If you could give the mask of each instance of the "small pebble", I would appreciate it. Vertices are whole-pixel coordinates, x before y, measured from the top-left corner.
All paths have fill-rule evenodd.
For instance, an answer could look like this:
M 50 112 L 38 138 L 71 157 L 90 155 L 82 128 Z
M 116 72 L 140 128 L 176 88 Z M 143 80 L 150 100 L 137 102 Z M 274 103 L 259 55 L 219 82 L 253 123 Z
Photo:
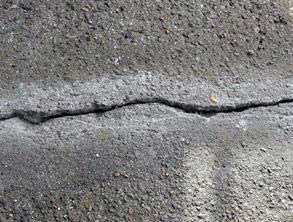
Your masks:
M 134 211 L 132 208 L 129 208 L 128 210 L 128 214 L 131 215 L 133 215 Z
M 120 173 L 116 171 L 114 174 L 115 177 L 119 177 L 121 174 Z
M 209 98 L 210 102 L 215 105 L 216 104 L 218 103 L 218 99 L 216 95 L 210 95 Z

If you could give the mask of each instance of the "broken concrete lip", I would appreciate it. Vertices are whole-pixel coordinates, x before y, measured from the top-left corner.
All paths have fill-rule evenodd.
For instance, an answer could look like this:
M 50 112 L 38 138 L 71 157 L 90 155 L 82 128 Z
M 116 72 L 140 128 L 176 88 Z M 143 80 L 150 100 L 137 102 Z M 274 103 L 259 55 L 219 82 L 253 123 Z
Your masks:
M 49 112 L 27 111 L 20 110 L 14 111 L 12 113 L 4 115 L 0 120 L 1 121 L 13 118 L 18 118 L 24 121 L 34 124 L 39 124 L 52 119 L 60 118 L 70 116 L 76 116 L 92 114 L 94 113 L 99 114 L 103 114 L 107 112 L 125 107 L 146 104 L 152 104 L 154 105 L 158 104 L 170 107 L 182 111 L 186 113 L 190 113 L 200 115 L 207 117 L 223 113 L 242 112 L 249 109 L 255 109 L 261 107 L 271 107 L 278 106 L 282 104 L 288 104 L 293 103 L 293 99 L 285 99 L 277 101 L 270 102 L 248 103 L 241 104 L 237 106 L 231 106 L 217 107 L 213 106 L 207 107 L 199 107 L 195 105 L 185 104 L 179 103 L 172 101 L 167 100 L 160 98 L 151 98 L 145 99 L 132 101 L 121 104 L 116 104 L 112 106 L 107 107 L 103 105 L 94 104 L 91 108 L 82 109 L 78 110 L 58 110 L 53 112 Z

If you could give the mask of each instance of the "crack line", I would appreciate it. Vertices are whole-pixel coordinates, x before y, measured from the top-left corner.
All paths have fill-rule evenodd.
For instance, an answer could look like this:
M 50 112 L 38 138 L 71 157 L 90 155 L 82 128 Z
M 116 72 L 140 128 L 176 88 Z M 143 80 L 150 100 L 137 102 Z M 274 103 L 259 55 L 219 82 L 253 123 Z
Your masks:
M 290 98 L 277 101 L 267 102 L 258 102 L 260 103 L 250 102 L 241 104 L 234 106 L 201 106 L 194 104 L 187 104 L 166 99 L 162 98 L 150 98 L 148 99 L 140 99 L 131 101 L 121 104 L 116 104 L 109 106 L 93 103 L 93 106 L 90 108 L 75 110 L 59 110 L 52 112 L 42 112 L 26 110 L 15 110 L 9 115 L 5 117 L 0 118 L 0 121 L 3 121 L 14 118 L 18 118 L 26 122 L 33 124 L 40 124 L 49 120 L 59 118 L 70 116 L 75 116 L 91 114 L 98 113 L 102 114 L 113 110 L 118 109 L 129 106 L 148 104 L 159 104 L 163 105 L 180 110 L 186 113 L 191 113 L 199 115 L 206 117 L 210 117 L 221 113 L 225 113 L 242 112 L 251 109 L 265 107 L 272 107 L 280 105 L 280 104 L 293 103 L 293 99 Z

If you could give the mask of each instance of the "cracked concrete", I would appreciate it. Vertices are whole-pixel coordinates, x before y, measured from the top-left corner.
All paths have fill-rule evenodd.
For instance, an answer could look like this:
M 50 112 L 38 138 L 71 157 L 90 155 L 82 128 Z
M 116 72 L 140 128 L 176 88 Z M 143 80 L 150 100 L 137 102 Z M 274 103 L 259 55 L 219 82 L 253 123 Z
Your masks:
M 290 0 L 257 2 L 253 0 L 195 1 L 57 1 L 16 1 L 2 0 L 0 6 L 0 221 L 89 221 L 102 222 L 111 221 L 220 222 L 291 222 L 293 218 L 293 139 L 292 4 Z
M 1 118 L 0 117 L 0 121 L 2 121 L 14 118 L 18 118 L 24 121 L 34 124 L 39 124 L 53 119 L 60 118 L 68 116 L 73 116 L 86 115 L 95 113 L 98 114 L 102 114 L 111 111 L 115 109 L 119 109 L 125 107 L 146 104 L 154 105 L 159 104 L 164 105 L 175 108 L 187 113 L 191 113 L 207 117 L 215 115 L 221 113 L 242 112 L 251 109 L 262 107 L 269 107 L 278 106 L 284 104 L 293 103 L 293 99 L 285 99 L 278 101 L 258 103 L 249 103 L 239 104 L 234 107 L 232 106 L 217 106 L 201 107 L 194 104 L 187 104 L 166 100 L 162 98 L 148 98 L 150 99 L 131 101 L 127 101 L 123 104 L 115 104 L 111 106 L 100 105 L 98 104 L 93 104 L 92 107 L 84 110 L 81 109 L 77 110 L 57 110 L 53 112 L 46 113 L 42 111 L 31 111 L 15 110 L 10 114 Z
M 245 218 L 249 221 L 289 221 L 292 215 L 293 203 L 290 196 L 293 191 L 292 183 L 293 131 L 293 104 L 284 104 L 273 107 L 261 107 L 244 111 L 240 113 L 224 113 L 208 118 L 186 113 L 168 106 L 157 104 L 145 104 L 124 107 L 101 114 L 92 114 L 54 119 L 39 125 L 28 124 L 16 118 L 0 122 L 1 148 L 1 185 L 3 189 L 1 195 L 4 200 L 14 200 L 10 202 L 2 202 L 2 213 L 12 208 L 17 220 L 28 217 L 43 221 L 52 220 L 56 217 L 62 219 L 64 215 L 77 221 L 85 219 L 82 212 L 86 212 L 88 220 L 96 218 L 108 221 L 126 220 L 143 221 L 156 221 L 160 218 L 169 221 L 193 221 L 198 217 L 200 221 L 239 220 Z
M 171 105 L 189 112 L 200 112 L 205 113 L 212 112 L 231 111 L 252 106 L 265 105 L 273 105 L 283 101 L 290 102 L 293 98 L 293 78 L 280 79 L 272 78 L 260 82 L 254 81 L 244 81 L 240 84 L 230 84 L 226 83 L 212 84 L 194 77 L 193 78 L 182 75 L 177 77 L 167 77 L 144 72 L 134 77 L 132 76 L 126 76 L 116 79 L 103 78 L 90 82 L 75 82 L 73 85 L 60 83 L 53 86 L 47 83 L 37 82 L 28 85 L 23 84 L 12 87 L 12 89 L 3 91 L 1 95 L 6 95 L 1 99 L 0 110 L 0 119 L 5 119 L 17 116 L 32 122 L 38 122 L 48 118 L 65 114 L 70 114 L 87 113 L 112 109 L 114 107 L 120 107 L 128 104 L 143 103 L 161 103 Z M 211 96 L 217 97 L 216 103 L 210 100 Z

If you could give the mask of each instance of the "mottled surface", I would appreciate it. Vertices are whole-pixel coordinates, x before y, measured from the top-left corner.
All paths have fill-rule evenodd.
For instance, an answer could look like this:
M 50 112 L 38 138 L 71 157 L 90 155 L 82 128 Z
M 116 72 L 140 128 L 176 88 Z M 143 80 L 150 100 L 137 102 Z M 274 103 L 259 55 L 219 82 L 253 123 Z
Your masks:
M 62 80 L 71 82 L 82 79 L 90 79 L 101 76 L 124 75 L 136 75 L 139 70 L 163 73 L 169 76 L 183 73 L 187 75 L 210 81 L 219 78 L 223 78 L 230 82 L 246 81 L 251 78 L 261 79 L 276 75 L 287 78 L 292 69 L 292 19 L 289 14 L 290 1 L 222 0 L 204 1 L 200 0 L 186 1 L 176 1 L 172 0 L 164 1 L 135 1 L 131 0 L 121 1 L 96 1 L 20 0 L 16 1 L 6 0 L 0 0 L 0 46 L 1 50 L 0 61 L 1 85 L 5 86 L 12 81 L 23 82 L 28 82 L 45 79 L 50 82 L 57 82 Z
M 293 1 L 224 0 L 162 1 L 114 1 L 0 0 L 0 221 L 111 221 L 220 222 L 293 222 L 293 132 L 292 15 Z
M 1 146 L 1 217 L 24 221 L 169 221 L 280 221 L 287 222 L 292 219 L 293 202 L 292 198 L 293 170 L 292 160 L 293 156 L 293 104 L 278 107 L 253 109 L 242 113 L 221 114 L 208 118 L 193 114 L 187 114 L 179 110 L 161 105 L 135 105 L 111 111 L 101 115 L 94 114 L 75 117 L 58 118 L 39 125 L 32 125 L 16 119 L 0 122 Z

